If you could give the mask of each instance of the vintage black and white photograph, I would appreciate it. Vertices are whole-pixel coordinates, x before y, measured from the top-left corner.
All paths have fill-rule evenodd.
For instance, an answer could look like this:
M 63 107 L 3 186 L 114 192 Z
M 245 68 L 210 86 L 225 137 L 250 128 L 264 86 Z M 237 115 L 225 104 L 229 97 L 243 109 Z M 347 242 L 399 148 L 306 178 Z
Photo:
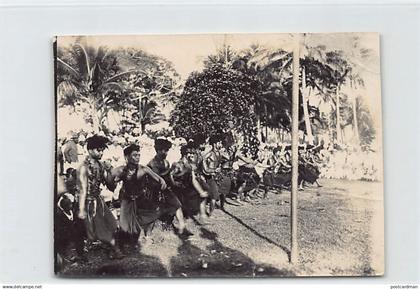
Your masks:
M 373 276 L 384 275 L 383 164 L 379 33 L 273 33 L 269 34 L 241 34 L 56 36 L 54 43 L 56 126 L 56 145 L 54 213 L 54 270 L 59 277 L 179 278 L 218 277 Z

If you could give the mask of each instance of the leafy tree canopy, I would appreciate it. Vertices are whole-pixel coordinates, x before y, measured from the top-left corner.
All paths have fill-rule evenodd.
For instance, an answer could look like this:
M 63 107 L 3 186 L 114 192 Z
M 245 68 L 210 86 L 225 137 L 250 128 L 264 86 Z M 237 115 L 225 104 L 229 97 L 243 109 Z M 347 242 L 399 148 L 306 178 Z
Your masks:
M 204 134 L 209 137 L 223 132 L 227 130 L 229 121 L 233 122 L 244 140 L 242 151 L 254 156 L 257 152 L 259 143 L 256 137 L 257 133 L 256 124 L 256 116 L 254 111 L 255 97 L 261 93 L 261 87 L 258 81 L 248 75 L 236 70 L 231 69 L 222 64 L 216 63 L 206 68 L 200 73 L 196 72 L 191 74 L 187 80 L 182 94 L 172 114 L 170 121 L 173 127 L 176 136 L 188 139 L 192 138 L 197 134 Z

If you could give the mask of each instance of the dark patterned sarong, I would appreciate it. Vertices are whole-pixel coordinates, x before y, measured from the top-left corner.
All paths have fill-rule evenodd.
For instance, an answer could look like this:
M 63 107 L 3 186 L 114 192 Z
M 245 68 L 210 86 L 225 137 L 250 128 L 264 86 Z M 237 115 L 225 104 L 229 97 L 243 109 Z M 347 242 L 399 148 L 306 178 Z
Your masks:
M 238 182 L 238 187 L 242 186 L 245 182 L 245 185 L 244 192 L 247 192 L 257 188 L 260 181 L 260 178 L 257 173 L 255 169 L 255 168 L 246 167 L 246 166 L 239 167 L 237 182 Z
M 312 165 L 306 163 L 304 164 L 299 164 L 299 179 L 310 183 L 314 183 L 318 178 L 320 174 L 318 168 Z
M 111 212 L 101 196 L 91 197 L 93 196 L 88 196 L 86 200 L 86 205 L 87 217 L 85 218 L 85 222 L 87 237 L 91 240 L 98 240 L 103 241 L 108 243 L 112 241 L 115 233 L 118 227 L 117 222 L 114 216 Z

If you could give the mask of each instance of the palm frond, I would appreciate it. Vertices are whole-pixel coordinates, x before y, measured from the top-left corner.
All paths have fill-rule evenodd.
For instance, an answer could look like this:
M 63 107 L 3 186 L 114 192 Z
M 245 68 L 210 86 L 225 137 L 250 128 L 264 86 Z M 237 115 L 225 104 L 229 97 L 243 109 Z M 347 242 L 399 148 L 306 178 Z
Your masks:
M 115 75 L 111 77 L 104 81 L 104 83 L 111 82 L 112 82 L 123 76 L 133 73 L 143 73 L 143 71 L 139 70 L 130 70 L 128 71 L 122 72 Z
M 80 77 L 80 76 L 77 70 L 75 70 L 72 66 L 68 64 L 64 61 L 61 59 L 57 57 L 57 62 L 61 64 L 67 69 L 69 70 L 67 71 L 73 72 L 71 73 L 75 75 L 73 76 L 79 77 Z
M 89 57 L 88 53 L 87 53 L 85 48 L 79 43 L 75 43 L 74 46 L 80 48 L 82 52 L 82 58 L 83 56 L 85 61 L 84 66 L 85 66 L 84 68 L 82 67 L 80 68 L 84 70 L 85 68 L 86 70 L 86 72 L 89 77 L 93 76 L 92 75 L 90 65 Z

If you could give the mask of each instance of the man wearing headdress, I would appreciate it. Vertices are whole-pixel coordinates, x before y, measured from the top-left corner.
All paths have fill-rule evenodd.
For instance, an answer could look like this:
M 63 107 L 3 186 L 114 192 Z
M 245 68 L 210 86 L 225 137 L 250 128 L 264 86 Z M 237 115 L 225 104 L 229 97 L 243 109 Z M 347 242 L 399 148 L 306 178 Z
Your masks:
M 202 134 L 196 134 L 193 138 L 189 140 L 188 144 L 189 150 L 193 155 L 190 159 L 190 161 L 194 163 L 196 177 L 202 187 L 207 191 L 208 191 L 208 187 L 206 181 L 204 177 L 203 168 L 203 158 L 207 152 L 206 149 L 206 137 Z
M 216 202 L 220 200 L 220 194 L 219 189 L 217 183 L 218 179 L 220 182 L 221 162 L 221 155 L 220 151 L 221 147 L 222 135 L 220 134 L 210 136 L 209 143 L 211 146 L 211 150 L 204 155 L 203 160 L 203 171 L 208 187 L 209 196 L 210 202 L 210 207 L 209 214 L 211 215 L 215 208 Z
M 116 244 L 115 235 L 118 227 L 116 220 L 105 203 L 103 197 L 100 195 L 101 191 L 100 185 L 104 184 L 113 191 L 114 187 L 112 182 L 111 167 L 101 162 L 103 152 L 107 147 L 108 138 L 102 136 L 94 135 L 87 139 L 87 145 L 88 155 L 78 169 L 78 183 L 80 192 L 79 201 L 79 208 L 78 217 L 84 221 L 87 236 L 90 241 L 99 240 L 111 246 L 110 258 L 119 258 L 123 257 Z
M 172 146 L 172 142 L 164 138 L 155 139 L 154 147 L 156 154 L 152 160 L 148 163 L 148 167 L 149 167 L 157 174 L 165 180 L 166 184 L 172 186 L 173 182 L 170 176 L 171 167 L 167 159 L 168 152 Z M 167 207 L 173 209 L 169 211 L 175 210 L 175 216 L 178 222 L 178 233 L 182 234 L 185 228 L 185 224 L 182 209 L 182 205 L 178 198 L 173 192 L 170 187 L 169 187 L 162 191 L 162 203 Z M 172 223 L 173 216 L 167 215 L 168 222 Z
M 232 137 L 230 132 L 221 135 L 221 144 L 218 150 L 220 158 L 219 157 L 220 165 L 220 170 L 217 170 L 215 178 L 220 196 L 220 205 L 222 210 L 224 210 L 224 206 L 227 196 L 231 195 L 236 183 L 236 174 L 233 168 L 237 153 L 237 148 Z M 231 205 L 242 205 L 233 198 L 229 201 Z
M 206 138 L 204 134 L 201 134 L 199 133 L 195 135 L 189 142 L 192 148 L 194 148 L 195 152 L 197 155 L 197 162 L 201 167 L 201 163 L 203 159 L 203 155 L 205 154 L 206 146 Z
M 160 205 L 159 194 L 155 191 L 150 189 L 147 176 L 159 184 L 160 190 L 165 190 L 167 186 L 165 181 L 148 167 L 139 164 L 140 156 L 140 147 L 136 144 L 132 144 L 124 149 L 124 154 L 126 161 L 126 165 L 118 167 L 112 170 L 112 177 L 114 184 L 122 181 L 122 187 L 120 193 L 121 206 L 120 215 L 120 228 L 125 241 L 129 245 L 136 245 L 142 228 L 146 238 L 155 221 L 168 211 Z
M 173 189 L 179 198 L 182 204 L 182 208 L 186 215 L 190 217 L 199 214 L 199 222 L 206 223 L 207 216 L 206 213 L 206 199 L 208 194 L 201 184 L 200 180 L 200 176 L 197 175 L 197 156 L 194 145 L 190 142 L 182 146 L 180 150 L 181 152 L 181 159 L 173 164 L 170 173 L 170 177 L 173 184 Z
M 236 161 L 236 165 L 238 166 L 237 176 L 237 180 L 238 192 L 239 201 L 244 200 L 250 203 L 250 195 L 255 194 L 259 184 L 260 178 L 255 169 L 258 164 L 258 161 L 250 156 L 249 153 L 244 152 L 240 150 L 238 150 Z

